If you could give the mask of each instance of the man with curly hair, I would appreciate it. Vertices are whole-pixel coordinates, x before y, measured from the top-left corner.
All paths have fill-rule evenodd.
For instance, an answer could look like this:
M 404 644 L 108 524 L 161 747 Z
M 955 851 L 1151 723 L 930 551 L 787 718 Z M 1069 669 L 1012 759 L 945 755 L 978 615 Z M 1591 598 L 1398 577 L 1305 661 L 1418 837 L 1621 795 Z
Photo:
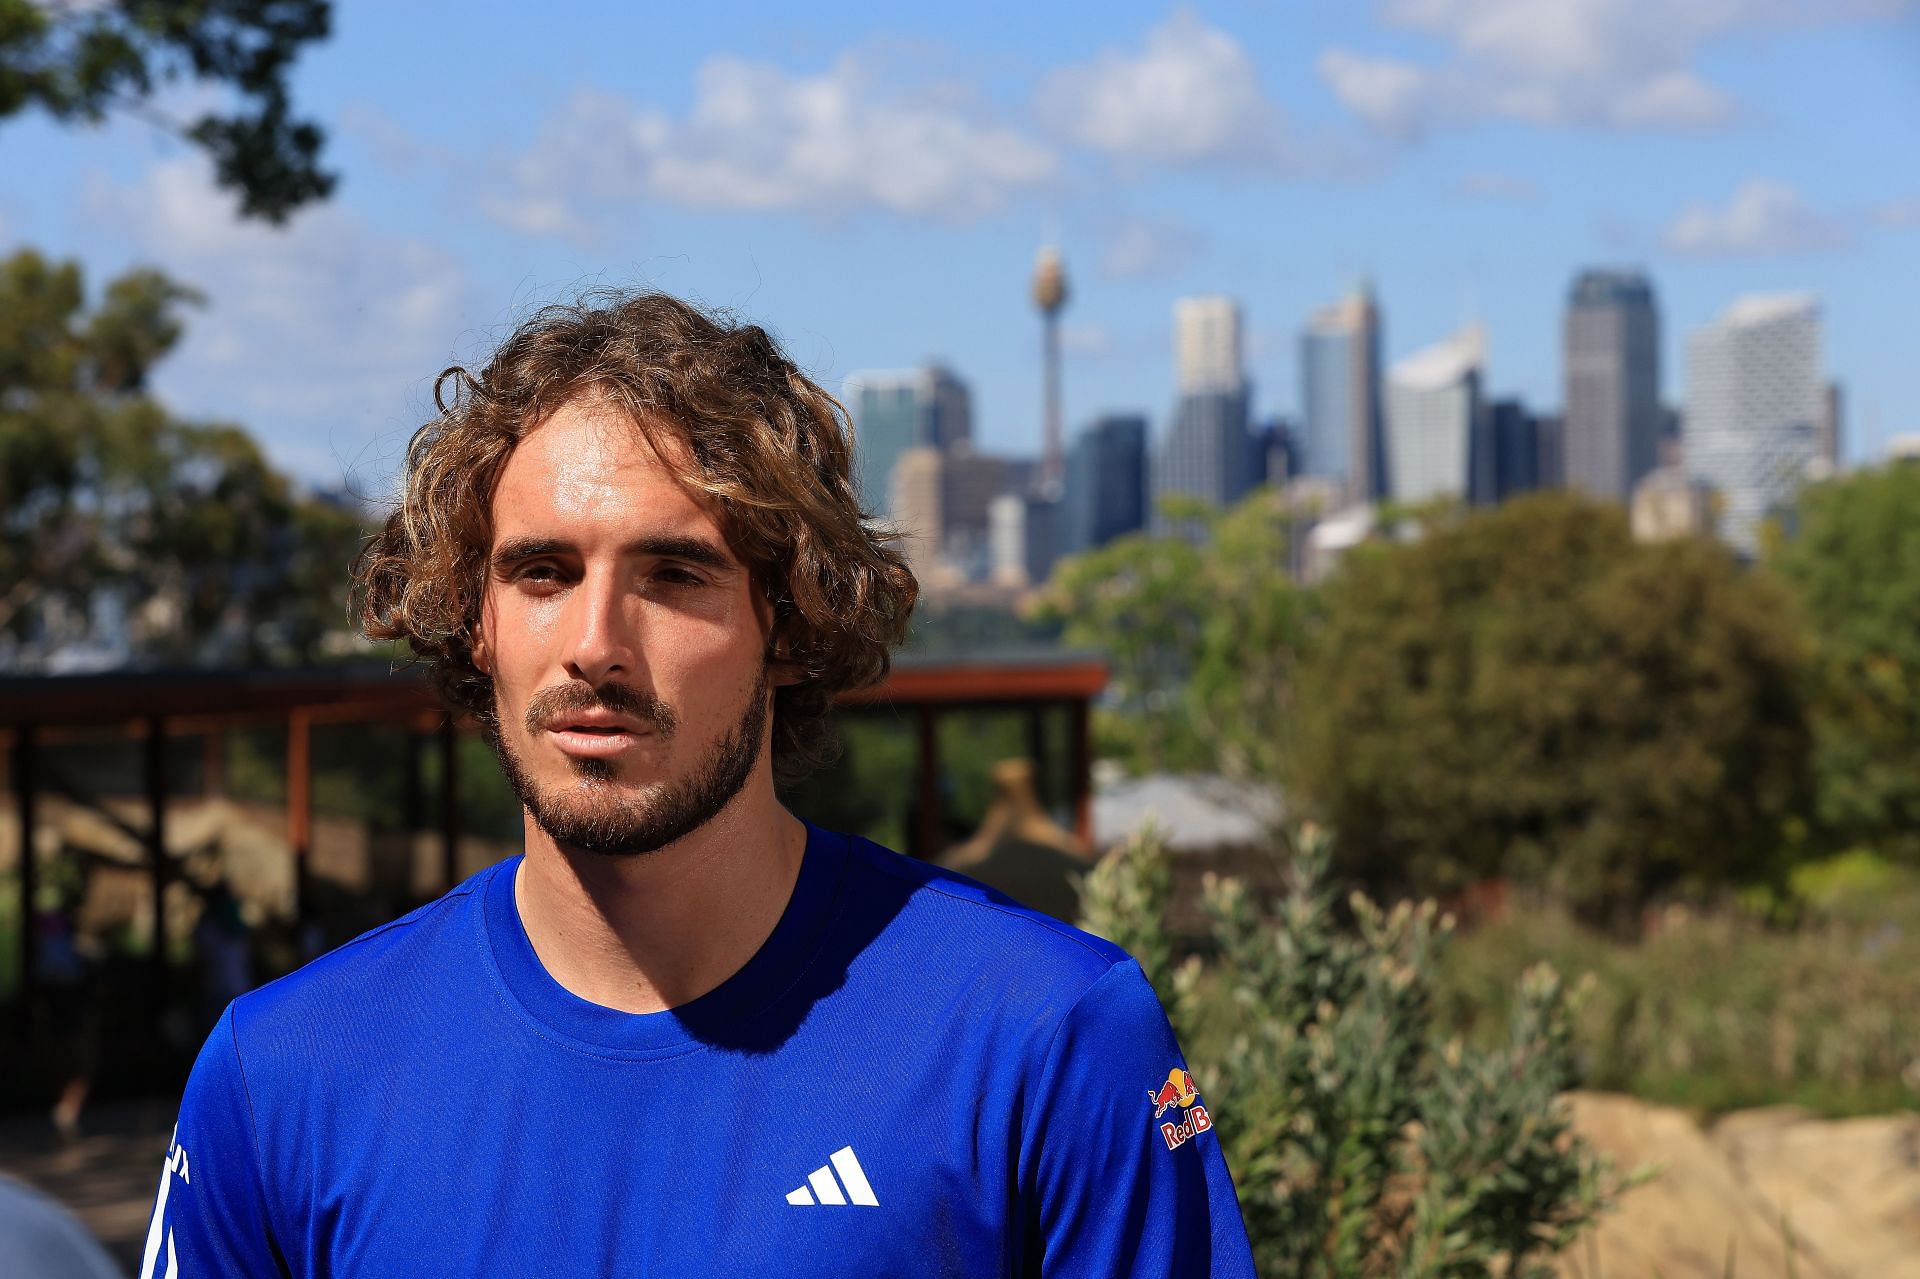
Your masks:
M 899 555 L 859 510 L 844 414 L 763 332 L 652 293 L 543 310 L 511 336 L 479 375 L 443 374 L 436 417 L 412 441 L 400 505 L 355 565 L 365 632 L 411 643 L 450 702 L 482 724 L 527 812 L 525 849 L 430 904 L 231 1004 L 196 1061 L 167 1158 L 143 1259 L 145 1275 L 688 1275 L 1251 1276 L 1245 1233 L 1207 1109 L 1142 971 L 1120 950 L 953 875 L 794 818 L 775 789 L 826 761 L 825 713 L 837 692 L 879 682 L 906 627 L 917 587 Z

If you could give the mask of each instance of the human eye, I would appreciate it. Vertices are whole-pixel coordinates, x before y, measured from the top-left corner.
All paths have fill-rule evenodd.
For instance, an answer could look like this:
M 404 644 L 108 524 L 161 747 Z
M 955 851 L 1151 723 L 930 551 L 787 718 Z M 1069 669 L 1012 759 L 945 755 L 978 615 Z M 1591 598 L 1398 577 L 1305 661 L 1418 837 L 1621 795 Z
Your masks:
M 687 587 L 705 586 L 708 582 L 704 575 L 686 566 L 675 564 L 667 564 L 660 567 L 655 574 L 656 579 L 668 585 Z

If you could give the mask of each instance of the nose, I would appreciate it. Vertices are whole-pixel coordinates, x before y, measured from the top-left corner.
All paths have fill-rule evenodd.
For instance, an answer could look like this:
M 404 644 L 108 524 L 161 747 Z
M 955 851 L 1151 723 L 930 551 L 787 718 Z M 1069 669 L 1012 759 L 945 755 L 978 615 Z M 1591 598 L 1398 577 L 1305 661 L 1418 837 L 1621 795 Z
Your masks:
M 623 589 L 614 571 L 590 569 L 571 594 L 562 625 L 567 626 L 564 666 L 569 676 L 597 687 L 616 678 L 631 681 L 639 674 L 639 602 Z

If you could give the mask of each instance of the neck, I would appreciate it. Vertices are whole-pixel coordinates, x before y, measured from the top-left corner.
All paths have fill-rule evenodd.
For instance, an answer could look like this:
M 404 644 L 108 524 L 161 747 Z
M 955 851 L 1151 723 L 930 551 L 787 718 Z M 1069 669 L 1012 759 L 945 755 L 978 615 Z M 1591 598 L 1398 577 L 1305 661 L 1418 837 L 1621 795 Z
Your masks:
M 569 992 L 593 1003 L 631 1013 L 656 1012 L 682 1005 L 712 990 L 745 965 L 771 935 L 791 895 L 805 850 L 806 828 L 777 802 L 769 775 L 756 775 L 714 819 L 673 843 L 650 853 L 623 856 L 581 852 L 558 845 L 528 816 L 525 855 L 515 880 L 515 902 L 532 947 L 547 972 Z

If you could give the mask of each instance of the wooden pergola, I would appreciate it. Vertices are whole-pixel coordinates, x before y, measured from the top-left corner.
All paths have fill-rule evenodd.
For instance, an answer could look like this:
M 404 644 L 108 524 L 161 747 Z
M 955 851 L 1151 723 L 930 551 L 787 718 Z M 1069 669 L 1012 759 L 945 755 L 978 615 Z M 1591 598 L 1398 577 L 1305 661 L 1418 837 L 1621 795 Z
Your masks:
M 147 819 L 139 831 L 152 881 L 153 964 L 163 986 L 166 966 L 165 890 L 172 869 L 166 849 L 171 741 L 241 728 L 282 725 L 286 735 L 286 832 L 295 866 L 294 911 L 306 910 L 313 832 L 311 731 L 317 724 L 395 723 L 436 741 L 441 760 L 437 809 L 443 881 L 455 884 L 461 825 L 456 743 L 464 725 L 446 712 L 418 670 L 362 665 L 295 670 L 123 671 L 77 676 L 0 677 L 0 746 L 7 754 L 19 833 L 19 990 L 26 997 L 36 990 L 32 920 L 37 889 L 35 860 L 36 804 L 47 783 L 40 770 L 42 748 L 65 738 L 116 730 L 140 741 Z M 953 659 L 900 656 L 885 683 L 841 697 L 848 710 L 885 710 L 915 723 L 917 803 L 907 851 L 921 857 L 936 854 L 942 821 L 938 725 L 943 713 L 1007 709 L 1026 713 L 1029 751 L 1037 762 L 1050 757 L 1045 712 L 1064 706 L 1069 724 L 1066 765 L 1069 808 L 1082 839 L 1090 837 L 1090 706 L 1107 682 L 1107 665 L 1094 655 L 1051 652 Z

